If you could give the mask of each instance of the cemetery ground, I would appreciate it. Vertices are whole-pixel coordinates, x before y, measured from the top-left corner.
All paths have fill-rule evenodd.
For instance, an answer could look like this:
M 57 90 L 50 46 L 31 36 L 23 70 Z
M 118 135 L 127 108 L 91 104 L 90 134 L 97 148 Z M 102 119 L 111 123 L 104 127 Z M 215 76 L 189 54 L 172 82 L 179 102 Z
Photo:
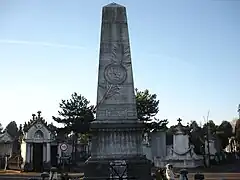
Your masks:
M 205 179 L 206 180 L 239 180 L 240 178 L 240 173 L 204 173 Z M 29 173 L 23 174 L 17 173 L 15 174 L 8 174 L 2 175 L 1 173 L 0 178 L 2 180 L 28 180 L 32 178 L 41 180 L 41 178 L 39 173 Z M 190 180 L 194 180 L 194 174 L 196 173 L 189 173 L 188 175 L 188 179 Z M 81 180 L 81 178 L 76 178 L 76 180 Z
M 18 180 L 22 179 L 23 180 L 27 180 L 31 179 L 31 178 L 35 180 L 36 179 L 42 179 L 41 177 L 41 173 L 33 172 L 25 172 L 10 170 L 6 170 L 8 171 L 1 170 L 0 173 L 0 180 L 16 180 L 14 179 Z M 78 177 L 77 180 L 81 180 L 80 177 L 83 177 L 83 173 L 69 173 L 69 176 L 75 179 L 77 177 Z M 59 175 L 59 180 L 60 178 L 60 173 Z
M 188 169 L 189 175 L 188 173 L 188 178 L 189 180 L 193 180 L 194 179 L 194 175 L 199 172 L 204 174 L 206 180 L 240 180 L 240 162 L 235 162 L 235 163 L 224 165 L 213 166 L 210 168 L 204 168 Z M 31 178 L 40 179 L 41 179 L 41 173 L 28 172 L 24 172 L 9 170 L 5 171 L 1 170 L 3 171 L 0 171 L 0 180 L 20 180 L 18 179 L 27 180 Z M 83 173 L 70 173 L 68 174 L 72 177 L 79 177 L 83 176 Z M 179 173 L 179 169 L 175 169 L 176 175 L 178 171 Z M 80 178 L 76 178 L 78 179 L 80 180 Z

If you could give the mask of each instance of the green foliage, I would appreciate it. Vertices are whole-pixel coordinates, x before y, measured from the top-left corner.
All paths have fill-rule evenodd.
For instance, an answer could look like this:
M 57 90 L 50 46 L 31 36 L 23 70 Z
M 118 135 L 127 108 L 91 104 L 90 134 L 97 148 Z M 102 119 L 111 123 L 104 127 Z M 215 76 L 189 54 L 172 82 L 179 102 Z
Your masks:
M 190 142 L 194 145 L 195 149 L 195 153 L 200 154 L 203 152 L 204 142 L 206 140 L 207 136 L 207 134 L 209 138 L 216 137 L 220 140 L 222 149 L 225 149 L 229 142 L 228 138 L 230 138 L 233 134 L 233 129 L 229 121 L 223 121 L 220 126 L 216 125 L 215 124 L 212 120 L 209 120 L 208 123 L 205 123 L 202 128 L 195 122 L 197 121 L 192 121 L 190 124 Z
M 15 121 L 11 121 L 6 127 L 6 129 L 9 134 L 10 135 L 14 138 L 18 136 L 18 127 Z
M 215 135 L 217 131 L 218 127 L 219 126 L 215 125 L 216 124 L 212 121 L 214 120 L 209 120 L 207 124 L 206 122 L 203 126 L 204 134 L 206 135 L 208 131 L 208 126 L 209 128 L 209 132 L 211 135 Z
M 173 143 L 173 138 L 174 130 L 174 126 L 172 126 L 169 128 L 168 129 L 166 132 L 166 145 L 172 145 Z
M 151 131 L 151 132 L 160 130 L 165 129 L 167 129 L 167 124 L 169 123 L 167 119 L 161 120 L 154 118 L 154 121 L 148 122 L 146 124 L 146 131 L 149 131 L 147 132 Z
M 135 89 L 136 95 L 136 103 L 137 107 L 138 119 L 142 121 L 151 121 L 154 116 L 158 113 L 159 109 L 158 110 L 159 100 L 157 100 L 157 95 L 155 94 L 150 94 L 149 90 L 146 89 L 145 91 L 140 91 L 137 89 Z
M 159 104 L 159 100 L 157 100 L 157 95 L 155 94 L 151 94 L 147 89 L 143 91 L 139 91 L 138 89 L 135 89 L 137 111 L 138 119 L 144 122 L 145 122 L 146 127 L 145 131 L 149 132 L 150 131 L 156 131 L 167 128 L 168 121 L 167 119 L 161 120 L 155 118 L 159 110 L 158 106 Z
M 229 143 L 229 138 L 232 137 L 233 133 L 233 129 L 231 124 L 229 123 L 231 122 L 226 121 L 222 121 L 221 125 L 218 127 L 217 132 L 218 137 L 221 139 L 221 144 L 223 149 L 227 148 L 226 147 Z
M 203 154 L 204 138 L 204 132 L 202 128 L 200 127 L 196 121 L 191 121 L 190 125 L 189 126 L 190 130 L 189 137 L 190 143 L 194 145 L 194 152 L 197 154 Z
M 83 134 L 81 134 L 80 137 L 80 142 L 86 144 L 88 143 L 89 138 L 89 134 L 87 133 Z
M 237 151 L 240 152 L 240 120 L 239 118 L 236 122 L 235 127 L 235 137 L 237 144 Z
M 90 105 L 90 103 L 84 96 L 74 93 L 71 95 L 71 99 L 67 100 L 62 100 L 59 106 L 61 110 L 58 113 L 60 117 L 54 117 L 53 115 L 53 120 L 64 125 L 65 126 L 64 130 L 68 132 L 72 131 L 74 132 L 86 134 L 89 130 L 89 126 L 90 122 L 94 120 L 94 107 Z M 145 122 L 147 126 L 146 129 L 151 130 L 157 130 L 165 128 L 168 122 L 167 120 L 159 120 L 154 117 L 159 111 L 158 107 L 159 101 L 156 94 L 150 94 L 149 90 L 142 91 L 138 91 L 136 88 L 136 103 L 137 107 L 138 119 Z
M 22 139 L 24 135 L 23 127 L 22 124 L 20 124 L 18 130 L 18 140 L 21 144 L 22 140 Z
M 27 132 L 28 128 L 28 123 L 26 122 L 24 122 L 23 128 L 23 132 Z
M 12 137 L 14 141 L 13 142 L 12 149 L 12 153 L 15 154 L 19 153 L 20 152 L 20 148 L 19 135 L 20 137 L 19 132 L 19 130 L 17 125 L 15 121 L 11 121 L 6 127 L 6 130 L 8 134 Z
M 196 131 L 200 129 L 201 129 L 201 128 L 196 121 L 191 121 L 189 126 L 192 131 Z
M 62 124 L 66 127 L 69 132 L 73 131 L 75 133 L 85 133 L 89 131 L 89 128 L 90 122 L 94 120 L 94 111 L 93 113 L 94 108 L 90 103 L 84 96 L 80 95 L 79 96 L 76 92 L 71 95 L 71 99 L 67 100 L 62 100 L 62 101 L 59 105 L 60 109 L 61 109 L 58 113 L 60 117 L 52 117 L 54 121 L 55 121 Z
M 240 143 L 240 120 L 239 118 L 236 122 L 235 127 L 235 134 L 237 135 L 235 135 L 238 142 Z

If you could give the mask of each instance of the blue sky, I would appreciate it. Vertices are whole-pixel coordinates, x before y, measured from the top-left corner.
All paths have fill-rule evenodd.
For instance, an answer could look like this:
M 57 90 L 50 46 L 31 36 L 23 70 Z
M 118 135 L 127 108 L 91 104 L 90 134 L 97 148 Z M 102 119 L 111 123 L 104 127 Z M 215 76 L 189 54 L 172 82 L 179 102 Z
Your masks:
M 237 116 L 237 107 L 240 102 L 240 87 L 239 83 L 240 73 L 240 10 L 240 1 L 226 0 L 170 0 L 166 1 L 160 0 L 139 1 L 119 0 L 117 2 L 127 7 L 135 85 L 140 90 L 149 89 L 151 93 L 156 93 L 160 101 L 158 118 L 168 118 L 171 124 L 175 124 L 178 117 L 183 118 L 185 124 L 191 120 L 202 121 L 210 109 L 210 118 L 219 123 L 223 120 L 231 120 Z M 31 119 L 31 114 L 41 110 L 44 118 L 50 122 L 52 115 L 57 115 L 60 99 L 68 99 L 73 92 L 77 92 L 87 97 L 94 105 L 96 101 L 97 74 L 99 50 L 101 7 L 111 2 L 107 0 L 88 1 L 78 0 L 65 1 L 61 0 L 0 0 L 0 88 L 0 122 L 5 125 L 14 119 L 17 123 L 22 123 Z

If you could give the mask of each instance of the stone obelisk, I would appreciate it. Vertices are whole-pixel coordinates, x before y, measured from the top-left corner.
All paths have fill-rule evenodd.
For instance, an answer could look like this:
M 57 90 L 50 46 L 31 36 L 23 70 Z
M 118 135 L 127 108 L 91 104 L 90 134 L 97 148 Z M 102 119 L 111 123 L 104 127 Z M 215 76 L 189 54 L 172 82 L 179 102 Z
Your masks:
M 150 177 L 150 169 L 149 162 L 142 153 L 142 135 L 144 124 L 138 120 L 137 116 L 136 101 L 135 97 L 130 47 L 126 9 L 125 7 L 112 2 L 111 4 L 104 6 L 102 10 L 102 18 L 99 61 L 98 80 L 97 99 L 96 116 L 96 120 L 91 124 L 92 138 L 91 157 L 86 161 L 85 168 L 85 179 L 92 179 L 109 177 L 111 173 L 109 167 L 112 162 L 123 161 L 127 164 L 126 175 L 132 177 L 137 177 L 141 180 L 148 180 Z

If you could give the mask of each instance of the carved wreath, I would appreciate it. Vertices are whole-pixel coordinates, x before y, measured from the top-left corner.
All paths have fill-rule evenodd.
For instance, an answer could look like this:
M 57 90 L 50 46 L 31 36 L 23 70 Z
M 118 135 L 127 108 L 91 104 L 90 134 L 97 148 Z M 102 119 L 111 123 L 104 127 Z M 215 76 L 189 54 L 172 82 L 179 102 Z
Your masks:
M 180 153 L 173 150 L 175 149 L 171 148 L 171 151 L 178 155 L 180 155 L 180 156 L 188 154 L 190 151 L 190 155 L 192 158 L 192 147 L 190 147 L 186 152 L 182 153 Z

